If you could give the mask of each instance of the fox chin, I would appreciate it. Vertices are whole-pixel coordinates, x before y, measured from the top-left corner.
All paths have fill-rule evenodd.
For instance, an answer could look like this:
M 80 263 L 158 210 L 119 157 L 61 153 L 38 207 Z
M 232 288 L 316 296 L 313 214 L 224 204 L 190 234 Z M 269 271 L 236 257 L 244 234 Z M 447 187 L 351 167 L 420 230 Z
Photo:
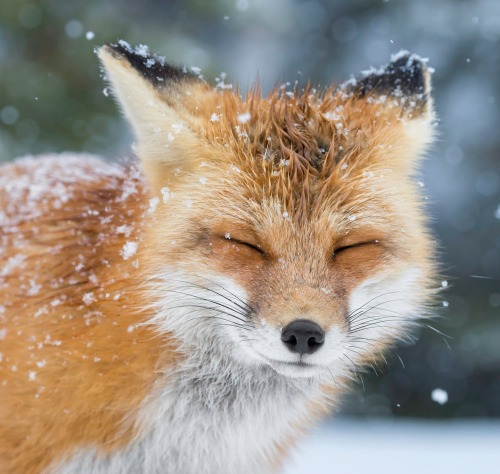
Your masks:
M 142 45 L 135 48 L 123 41 L 101 47 L 97 52 L 114 95 L 134 134 L 136 159 L 128 163 L 110 163 L 93 156 L 69 153 L 22 158 L 0 168 L 0 471 L 6 474 L 273 473 L 299 438 L 334 409 L 360 369 L 378 364 L 394 343 L 406 339 L 413 328 L 429 315 L 436 289 L 435 251 L 415 175 L 434 134 L 430 76 L 425 60 L 406 51 L 393 55 L 387 65 L 325 90 L 277 87 L 263 98 L 258 84 L 244 96 L 223 77 L 213 86 L 192 69 L 175 67 Z

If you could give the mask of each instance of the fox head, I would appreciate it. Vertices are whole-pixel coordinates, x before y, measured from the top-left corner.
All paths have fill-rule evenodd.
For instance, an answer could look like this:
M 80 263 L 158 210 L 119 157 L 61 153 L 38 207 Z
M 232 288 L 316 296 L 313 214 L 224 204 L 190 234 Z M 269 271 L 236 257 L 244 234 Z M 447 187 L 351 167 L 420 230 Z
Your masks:
M 269 367 L 288 377 L 307 377 L 342 373 L 378 357 L 391 342 L 405 337 L 410 326 L 423 317 L 432 291 L 434 266 L 431 241 L 427 233 L 415 173 L 420 158 L 433 138 L 433 122 L 429 72 L 423 60 L 405 51 L 394 56 L 388 66 L 363 73 L 361 78 L 327 90 L 277 88 L 263 99 L 257 86 L 244 97 L 222 79 L 214 88 L 192 71 L 173 67 L 144 47 L 132 48 L 124 41 L 101 48 L 99 54 L 115 94 L 136 136 L 136 149 L 155 211 L 145 229 L 143 242 L 148 292 L 158 315 L 151 321 L 172 334 L 184 345 L 202 347 L 208 352 L 218 348 L 246 366 Z

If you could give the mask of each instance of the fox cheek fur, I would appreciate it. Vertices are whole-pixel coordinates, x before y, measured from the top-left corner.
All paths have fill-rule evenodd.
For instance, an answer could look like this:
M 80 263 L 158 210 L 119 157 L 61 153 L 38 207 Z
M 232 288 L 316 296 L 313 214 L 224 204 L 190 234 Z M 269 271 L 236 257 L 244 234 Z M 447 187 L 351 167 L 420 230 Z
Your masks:
M 418 163 L 434 135 L 429 71 L 420 57 L 402 51 L 386 66 L 326 91 L 276 89 L 263 99 L 257 87 L 244 98 L 230 88 L 214 89 L 197 75 L 172 66 L 143 47 L 134 49 L 124 42 L 102 47 L 98 53 L 115 95 L 134 131 L 141 170 L 68 155 L 22 160 L 2 168 L 0 179 L 0 254 L 6 263 L 0 273 L 0 471 L 7 473 L 161 473 L 274 473 L 293 441 L 333 408 L 357 370 L 377 362 L 394 341 L 406 338 L 412 327 L 428 314 L 436 285 L 433 249 L 414 176 Z

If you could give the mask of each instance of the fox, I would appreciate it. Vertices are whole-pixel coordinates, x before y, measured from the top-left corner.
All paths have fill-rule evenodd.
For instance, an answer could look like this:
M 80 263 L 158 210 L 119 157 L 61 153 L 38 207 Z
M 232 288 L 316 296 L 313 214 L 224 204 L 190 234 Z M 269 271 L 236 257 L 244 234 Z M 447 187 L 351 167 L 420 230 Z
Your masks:
M 381 362 L 386 352 L 430 315 L 436 284 L 436 252 L 416 174 L 435 133 L 429 67 L 420 56 L 401 50 L 382 68 L 368 70 L 342 84 L 323 87 L 277 86 L 265 97 L 258 83 L 244 95 L 221 75 L 211 85 L 196 68 L 176 67 L 143 45 L 135 47 L 121 39 L 96 50 L 107 81 L 134 134 L 133 158 L 117 163 L 91 155 L 67 153 L 23 157 L 0 167 L 0 471 L 6 474 L 277 473 L 300 438 L 336 409 L 362 369 Z

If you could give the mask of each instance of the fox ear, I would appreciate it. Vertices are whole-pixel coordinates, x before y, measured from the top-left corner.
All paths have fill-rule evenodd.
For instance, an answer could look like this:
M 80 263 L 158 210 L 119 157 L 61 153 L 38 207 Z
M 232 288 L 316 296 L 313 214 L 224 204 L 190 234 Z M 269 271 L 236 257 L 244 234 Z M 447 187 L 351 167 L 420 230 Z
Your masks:
M 372 131 L 375 135 L 386 134 L 388 127 L 398 132 L 398 149 L 413 150 L 409 152 L 415 157 L 421 154 L 432 141 L 434 137 L 434 117 L 432 105 L 430 71 L 426 65 L 426 61 L 418 56 L 407 51 L 403 51 L 391 57 L 391 62 L 380 69 L 371 69 L 362 73 L 362 78 L 349 80 L 342 88 L 355 103 L 361 103 L 361 110 L 371 117 L 370 110 L 375 110 L 378 120 L 373 120 Z M 395 127 L 395 121 L 401 123 L 403 127 Z
M 120 41 L 116 44 L 108 44 L 99 49 L 98 54 L 112 87 L 113 92 L 132 127 L 137 139 L 136 151 L 140 158 L 144 173 L 153 190 L 158 190 L 173 173 L 168 173 L 172 167 L 185 167 L 200 154 L 201 139 L 193 127 L 196 104 L 203 95 L 210 93 L 211 88 L 196 75 L 180 68 L 167 64 L 164 58 L 149 54 L 147 47 L 141 45 L 134 49 L 124 41 Z
M 346 83 L 347 88 L 359 98 L 370 97 L 374 100 L 387 100 L 394 105 L 399 105 L 400 109 L 410 118 L 425 113 L 431 113 L 430 95 L 431 89 L 430 72 L 426 65 L 426 61 L 418 56 L 407 51 L 403 51 L 391 57 L 391 62 L 385 66 L 379 69 L 372 68 L 364 72 L 362 77 L 358 80 L 350 81 Z

